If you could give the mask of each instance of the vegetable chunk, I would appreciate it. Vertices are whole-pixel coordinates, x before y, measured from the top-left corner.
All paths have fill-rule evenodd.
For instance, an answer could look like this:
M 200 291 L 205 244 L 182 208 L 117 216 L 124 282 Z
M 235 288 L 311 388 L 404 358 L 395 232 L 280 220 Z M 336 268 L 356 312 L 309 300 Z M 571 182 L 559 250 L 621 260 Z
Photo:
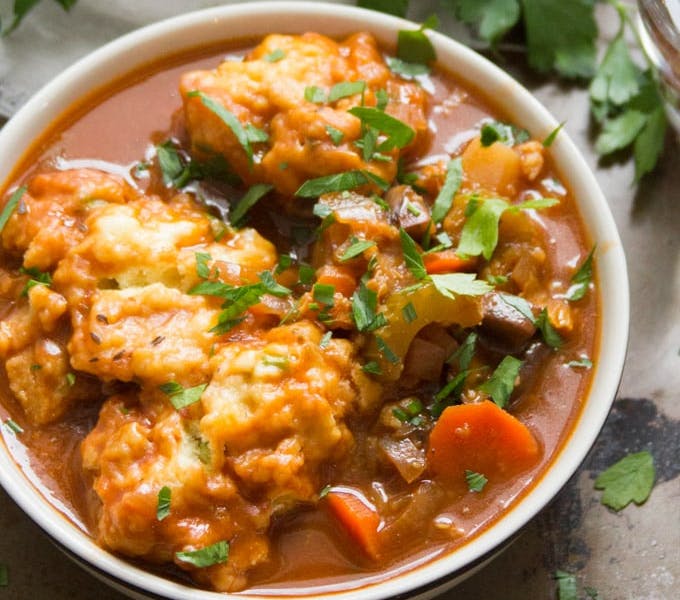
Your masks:
M 540 456 L 540 447 L 535 437 L 527 427 L 513 416 L 489 401 L 476 404 L 459 405 L 446 408 L 437 422 L 430 435 L 428 453 L 428 465 L 435 476 L 451 485 L 466 487 L 465 470 L 472 471 L 483 474 L 491 484 L 504 481 L 536 464 Z

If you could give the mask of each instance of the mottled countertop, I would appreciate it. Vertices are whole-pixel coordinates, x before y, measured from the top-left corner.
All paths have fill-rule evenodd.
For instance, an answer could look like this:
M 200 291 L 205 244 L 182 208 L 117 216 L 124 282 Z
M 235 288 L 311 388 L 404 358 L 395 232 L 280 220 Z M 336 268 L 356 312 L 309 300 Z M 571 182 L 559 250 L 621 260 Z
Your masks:
M 452 600 L 519 600 L 556 598 L 554 573 L 557 568 L 576 574 L 581 586 L 596 588 L 602 600 L 671 600 L 680 596 L 680 147 L 670 132 L 661 164 L 638 187 L 632 186 L 633 168 L 631 160 L 599 162 L 593 150 L 586 89 L 531 77 L 524 68 L 521 56 L 509 55 L 504 67 L 520 80 L 550 109 L 585 155 L 607 197 L 620 232 L 627 256 L 631 289 L 631 325 L 628 355 L 619 394 L 604 428 L 585 462 L 558 497 L 527 526 L 515 543 L 474 576 L 441 597 Z M 9 586 L 0 589 L 0 597 L 9 600 L 111 600 L 123 598 L 70 562 L 0 489 L 0 563 L 9 566 Z M 658 478 L 650 499 L 642 506 L 631 505 L 617 514 L 601 505 L 592 481 L 600 472 L 627 453 L 647 449 L 653 453 Z M 603 8 L 598 15 L 605 30 L 611 29 L 611 15 Z M 10 91 L 7 79 L 0 76 L 0 99 Z M 11 48 L 0 46 L 0 56 L 11 56 Z M 121 31 L 131 28 L 129 23 L 121 23 Z M 70 17 L 76 25 L 77 9 Z

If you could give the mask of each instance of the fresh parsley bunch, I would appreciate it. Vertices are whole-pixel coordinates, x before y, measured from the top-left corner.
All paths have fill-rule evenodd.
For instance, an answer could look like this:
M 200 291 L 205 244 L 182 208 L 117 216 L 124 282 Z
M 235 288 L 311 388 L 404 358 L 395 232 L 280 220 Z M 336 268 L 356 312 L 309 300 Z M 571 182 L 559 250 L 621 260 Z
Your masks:
M 619 30 L 598 64 L 596 44 L 598 29 L 594 13 L 596 0 L 453 0 L 438 0 L 444 10 L 451 10 L 460 21 L 474 28 L 480 39 L 487 43 L 490 50 L 497 51 L 501 41 L 513 30 L 522 31 L 529 65 L 540 73 L 553 72 L 566 79 L 589 82 L 591 110 L 599 131 L 595 144 L 596 151 L 603 157 L 625 149 L 632 149 L 635 163 L 635 182 L 654 169 L 663 149 L 667 123 L 657 79 L 649 64 L 642 68 L 633 61 L 624 37 L 627 29 L 636 34 L 627 6 L 619 0 L 601 0 L 614 7 L 619 17 Z M 357 5 L 405 17 L 409 6 L 409 0 L 358 0 Z

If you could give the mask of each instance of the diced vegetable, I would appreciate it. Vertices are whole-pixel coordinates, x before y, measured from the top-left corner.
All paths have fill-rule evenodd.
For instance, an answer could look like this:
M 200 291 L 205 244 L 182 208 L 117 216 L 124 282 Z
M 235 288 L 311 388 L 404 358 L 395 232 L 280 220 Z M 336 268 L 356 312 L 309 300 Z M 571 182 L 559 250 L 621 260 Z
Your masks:
M 452 485 L 467 487 L 465 474 L 466 470 L 484 474 L 490 484 L 504 481 L 536 464 L 540 456 L 540 448 L 532 433 L 522 422 L 490 401 L 474 404 L 463 404 L 446 408 L 437 422 L 430 435 L 428 453 L 428 464 L 435 477 Z
M 317 274 L 317 284 L 324 285 L 333 286 L 334 290 L 346 297 L 350 297 L 356 288 L 357 282 L 351 268 L 340 266 L 327 264 L 320 268 Z
M 348 488 L 332 488 L 325 497 L 331 511 L 350 536 L 356 541 L 363 552 L 370 558 L 376 560 L 379 555 L 378 529 L 380 524 L 380 516 L 374 507 L 359 491 Z
M 510 147 L 501 143 L 495 143 L 486 147 L 482 146 L 479 138 L 475 138 L 470 143 L 462 155 L 463 169 L 466 181 L 475 182 L 481 189 L 508 197 L 513 195 L 521 175 L 521 163 L 518 154 Z
M 476 263 L 476 259 L 464 258 L 460 257 L 454 249 L 450 249 L 437 252 L 431 252 L 423 255 L 423 260 L 428 274 L 437 274 L 459 272 L 471 272 L 475 270 Z
M 481 296 L 458 296 L 448 297 L 438 292 L 433 285 L 427 284 L 416 289 L 393 294 L 386 300 L 384 313 L 388 324 L 380 330 L 380 336 L 399 359 L 399 363 L 393 364 L 380 353 L 374 339 L 369 345 L 366 354 L 369 359 L 378 362 L 384 379 L 393 380 L 398 379 L 403 367 L 403 361 L 414 337 L 422 328 L 431 323 L 439 323 L 446 326 L 456 324 L 464 328 L 475 327 L 482 319 Z M 417 318 L 410 322 L 405 319 L 401 309 L 410 302 L 414 308 Z

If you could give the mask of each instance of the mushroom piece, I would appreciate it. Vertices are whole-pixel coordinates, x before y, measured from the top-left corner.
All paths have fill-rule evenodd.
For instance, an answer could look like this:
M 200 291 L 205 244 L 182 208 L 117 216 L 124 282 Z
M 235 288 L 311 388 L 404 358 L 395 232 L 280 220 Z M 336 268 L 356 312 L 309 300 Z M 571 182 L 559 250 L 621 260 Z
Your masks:
M 415 238 L 420 238 L 426 233 L 431 221 L 431 217 L 430 210 L 423 198 L 408 185 L 400 185 L 392 188 L 386 193 L 385 198 L 390 207 L 393 218 L 409 235 Z
M 532 321 L 502 299 L 498 293 L 491 293 L 484 296 L 482 304 L 483 310 L 483 315 L 480 329 L 483 334 L 509 351 L 514 352 L 523 348 L 536 332 L 536 327 Z

